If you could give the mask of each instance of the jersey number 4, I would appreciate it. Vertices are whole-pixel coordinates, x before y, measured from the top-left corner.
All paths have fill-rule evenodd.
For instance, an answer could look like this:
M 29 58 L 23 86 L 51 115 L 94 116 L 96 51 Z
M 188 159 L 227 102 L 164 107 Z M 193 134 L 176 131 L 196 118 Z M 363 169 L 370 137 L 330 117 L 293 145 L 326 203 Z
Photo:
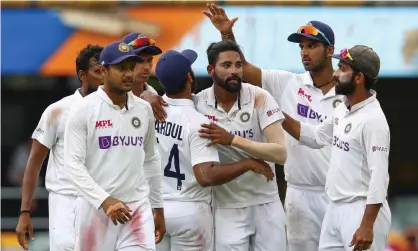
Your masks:
M 177 180 L 177 190 L 181 190 L 182 186 L 182 181 L 185 180 L 185 175 L 180 172 L 179 154 L 178 145 L 174 144 L 170 152 L 169 159 L 167 164 L 165 167 L 164 172 L 164 176 L 174 178 L 178 179 Z M 175 171 L 170 170 L 172 166 L 173 158 L 174 160 L 174 165 Z

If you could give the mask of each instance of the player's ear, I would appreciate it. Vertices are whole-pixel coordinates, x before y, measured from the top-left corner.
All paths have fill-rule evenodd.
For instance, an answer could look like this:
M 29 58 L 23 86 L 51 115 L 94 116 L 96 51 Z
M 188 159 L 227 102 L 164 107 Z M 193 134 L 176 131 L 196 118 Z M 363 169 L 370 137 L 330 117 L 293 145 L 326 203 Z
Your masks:
M 356 84 L 363 83 L 365 83 L 365 77 L 363 73 L 362 72 L 358 72 L 360 73 L 356 74 L 355 79 Z
M 80 81 L 83 82 L 85 81 L 86 73 L 84 71 L 80 70 L 79 70 L 77 74 Z
M 103 65 L 101 65 L 100 68 L 101 73 L 102 77 L 106 77 L 107 75 L 107 68 Z
M 207 67 L 207 71 L 210 76 L 214 75 L 213 74 L 214 68 L 213 66 L 209 64 Z
M 187 83 L 191 84 L 193 82 L 193 78 L 190 72 L 189 71 L 187 79 Z
M 332 56 L 334 53 L 335 48 L 334 45 L 329 45 L 327 48 L 327 54 L 329 57 L 333 57 Z

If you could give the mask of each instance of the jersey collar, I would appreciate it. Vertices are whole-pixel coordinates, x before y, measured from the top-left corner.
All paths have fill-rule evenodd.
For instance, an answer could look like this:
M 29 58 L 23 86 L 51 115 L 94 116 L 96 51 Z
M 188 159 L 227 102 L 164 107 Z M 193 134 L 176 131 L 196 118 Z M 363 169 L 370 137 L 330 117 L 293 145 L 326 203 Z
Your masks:
M 115 107 L 120 108 L 119 106 L 115 105 L 103 89 L 103 86 L 100 86 L 97 91 L 100 97 L 107 103 L 111 106 Z M 131 109 L 134 105 L 135 103 L 134 101 L 135 97 L 135 96 L 131 91 L 126 94 L 127 96 L 127 100 L 125 107 L 127 110 Z
M 302 81 L 305 86 L 310 86 L 313 88 L 317 89 L 317 90 L 321 91 L 319 88 L 315 87 L 311 74 L 308 71 L 302 74 Z M 324 96 L 323 94 L 323 99 L 334 97 L 336 96 L 335 90 L 335 86 L 329 90 Z
M 370 90 L 371 96 L 365 100 L 357 104 L 352 106 L 349 110 L 350 113 L 354 112 L 360 109 L 376 100 L 376 95 L 377 95 L 376 91 L 372 90 Z M 347 103 L 348 105 L 348 101 L 346 97 L 344 97 L 344 101 L 348 109 Z
M 245 83 L 242 83 L 242 87 L 237 101 L 239 102 L 241 106 L 244 105 L 245 105 L 251 102 L 250 92 Z M 206 104 L 215 108 L 217 102 L 214 90 L 214 83 L 208 90 L 207 95 L 204 97 Z
M 163 95 L 162 99 L 163 98 L 168 104 L 175 106 L 188 106 L 195 107 L 194 102 L 192 100 L 188 99 L 174 99 L 167 97 L 169 96 Z
M 74 96 L 77 100 L 79 100 L 83 99 L 83 96 L 81 94 L 81 88 L 79 88 L 75 91 Z

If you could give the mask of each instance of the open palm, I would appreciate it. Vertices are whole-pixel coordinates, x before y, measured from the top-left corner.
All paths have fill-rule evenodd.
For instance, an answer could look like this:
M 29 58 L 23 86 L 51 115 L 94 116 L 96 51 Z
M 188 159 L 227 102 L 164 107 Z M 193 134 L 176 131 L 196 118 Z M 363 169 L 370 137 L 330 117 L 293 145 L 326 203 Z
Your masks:
M 216 6 L 216 4 L 210 3 L 207 4 L 208 11 L 203 11 L 203 12 L 211 21 L 214 26 L 222 33 L 228 33 L 232 32 L 232 28 L 234 24 L 238 19 L 238 17 L 234 17 L 234 18 L 230 20 L 226 14 L 224 9 L 220 7 Z

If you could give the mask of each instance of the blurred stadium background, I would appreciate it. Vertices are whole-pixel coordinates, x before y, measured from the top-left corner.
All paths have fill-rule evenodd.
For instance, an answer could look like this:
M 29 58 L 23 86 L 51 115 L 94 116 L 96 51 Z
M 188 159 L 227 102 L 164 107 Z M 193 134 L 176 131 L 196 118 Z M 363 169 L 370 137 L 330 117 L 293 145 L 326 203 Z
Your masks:
M 1 250 L 21 250 L 15 239 L 14 231 L 20 206 L 20 184 L 30 148 L 30 136 L 44 110 L 48 105 L 73 92 L 79 85 L 75 72 L 75 58 L 79 50 L 87 44 L 98 44 L 103 46 L 119 39 L 129 32 L 140 31 L 155 39 L 163 50 L 192 48 L 198 51 L 200 57 L 194 66 L 201 90 L 212 84 L 206 73 L 206 62 L 205 50 L 209 43 L 220 40 L 220 36 L 201 12 L 205 7 L 205 3 L 196 1 L 105 1 L 2 1 L 1 16 L 1 166 Z M 381 77 L 377 86 L 378 97 L 386 114 L 391 130 L 390 175 L 389 201 L 392 209 L 392 232 L 389 238 L 389 246 L 395 251 L 418 251 L 418 163 L 417 159 L 418 123 L 416 107 L 418 90 L 418 3 L 409 1 L 278 1 L 214 1 L 224 6 L 230 17 L 239 16 L 239 20 L 234 27 L 235 34 L 249 61 L 261 67 L 303 72 L 298 52 L 298 46 L 287 42 L 287 36 L 309 20 L 318 20 L 330 23 L 336 35 L 336 51 L 355 44 L 367 44 L 377 51 L 381 58 Z M 47 193 L 41 178 L 33 207 L 33 221 L 36 231 L 31 250 L 48 251 L 48 220 Z M 286 188 L 282 170 L 278 166 L 278 176 L 282 199 Z M 149 81 L 156 89 L 162 90 L 154 77 Z M 40 174 L 45 175 L 45 167 Z

